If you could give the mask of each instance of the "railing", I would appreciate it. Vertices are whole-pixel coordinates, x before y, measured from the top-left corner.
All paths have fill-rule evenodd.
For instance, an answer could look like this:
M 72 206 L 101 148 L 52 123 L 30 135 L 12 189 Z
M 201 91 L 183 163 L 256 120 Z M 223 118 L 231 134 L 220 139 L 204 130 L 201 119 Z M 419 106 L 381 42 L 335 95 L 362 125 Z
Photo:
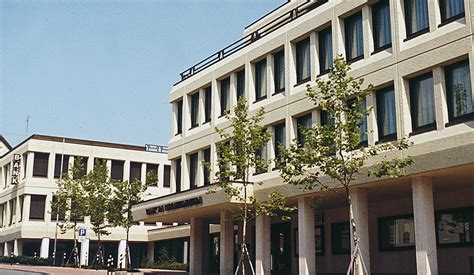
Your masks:
M 146 151 L 152 152 L 159 153 L 167 154 L 168 152 L 168 147 L 166 146 L 150 144 L 145 144 L 145 147 Z
M 308 1 L 300 5 L 286 13 L 278 17 L 264 25 L 255 31 L 247 35 L 199 62 L 191 67 L 180 73 L 181 80 L 175 84 L 175 85 L 189 78 L 214 64 L 251 44 L 274 31 L 300 17 L 323 4 L 329 0 L 320 0 L 315 2 Z

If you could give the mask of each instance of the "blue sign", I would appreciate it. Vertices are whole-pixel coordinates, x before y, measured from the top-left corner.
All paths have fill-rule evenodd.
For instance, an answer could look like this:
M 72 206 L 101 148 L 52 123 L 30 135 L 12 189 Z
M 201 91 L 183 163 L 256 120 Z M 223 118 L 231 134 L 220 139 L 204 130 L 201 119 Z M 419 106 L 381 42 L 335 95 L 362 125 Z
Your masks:
M 78 231 L 78 236 L 81 237 L 86 237 L 86 229 L 84 228 L 80 228 Z

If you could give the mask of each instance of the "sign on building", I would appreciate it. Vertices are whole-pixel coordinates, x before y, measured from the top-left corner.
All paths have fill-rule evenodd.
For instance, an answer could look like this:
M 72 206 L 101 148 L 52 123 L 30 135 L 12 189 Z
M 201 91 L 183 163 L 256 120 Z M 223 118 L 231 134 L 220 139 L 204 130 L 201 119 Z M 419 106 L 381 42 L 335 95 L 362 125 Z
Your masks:
M 21 155 L 19 154 L 14 154 L 13 158 L 12 169 L 11 184 L 13 185 L 17 185 L 19 182 L 20 177 L 21 159 Z
M 81 242 L 81 243 L 86 241 L 87 233 L 87 232 L 86 228 L 79 228 L 78 231 L 78 241 Z

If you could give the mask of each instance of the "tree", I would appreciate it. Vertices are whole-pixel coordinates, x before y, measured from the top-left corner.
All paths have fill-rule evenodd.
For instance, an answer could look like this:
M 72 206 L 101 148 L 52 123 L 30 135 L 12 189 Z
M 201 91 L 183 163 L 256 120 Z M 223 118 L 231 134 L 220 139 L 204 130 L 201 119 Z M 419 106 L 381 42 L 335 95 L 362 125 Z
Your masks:
M 246 262 L 251 268 L 253 274 L 254 272 L 246 245 L 246 239 L 247 225 L 250 220 L 260 215 L 274 216 L 278 215 L 285 219 L 289 218 L 285 213 L 290 212 L 294 209 L 285 205 L 285 198 L 280 194 L 273 191 L 265 201 L 259 199 L 253 195 L 249 194 L 247 188 L 249 184 L 256 184 L 249 181 L 252 173 L 268 169 L 269 161 L 261 154 L 262 150 L 266 145 L 270 138 L 270 133 L 263 128 L 260 124 L 264 116 L 265 111 L 262 107 L 251 117 L 248 108 L 247 101 L 244 97 L 240 97 L 234 110 L 235 115 L 231 116 L 228 112 L 225 116 L 230 123 L 230 129 L 222 129 L 216 128 L 216 131 L 224 141 L 217 144 L 217 149 L 218 155 L 217 162 L 218 170 L 215 174 L 216 180 L 216 185 L 224 190 L 228 197 L 236 200 L 241 203 L 240 210 L 234 215 L 236 219 L 243 222 L 243 227 L 242 242 L 240 246 L 241 253 L 237 269 L 241 268 L 243 275 L 246 271 Z
M 353 213 L 353 207 L 349 190 L 356 179 L 364 173 L 378 177 L 386 176 L 394 178 L 404 175 L 404 168 L 412 163 L 412 159 L 408 157 L 392 157 L 388 152 L 393 151 L 402 151 L 408 148 L 410 144 L 406 137 L 394 143 L 385 143 L 365 146 L 361 145 L 361 131 L 362 125 L 371 110 L 365 107 L 365 99 L 373 90 L 372 84 L 362 88 L 364 79 L 355 79 L 347 75 L 350 68 L 342 57 L 338 56 L 334 61 L 334 66 L 327 80 L 320 78 L 316 80 L 317 90 L 307 85 L 307 96 L 319 109 L 327 113 L 329 123 L 321 125 L 300 129 L 304 142 L 303 146 L 295 140 L 283 154 L 287 164 L 279 171 L 285 182 L 301 187 L 306 191 L 312 190 L 333 191 L 338 193 L 342 190 L 349 207 L 349 216 L 354 249 L 349 270 L 363 274 L 366 268 L 360 258 L 359 239 Z M 367 168 L 368 160 L 372 164 Z M 327 184 L 332 181 L 333 185 Z
M 130 182 L 114 180 L 111 183 L 113 187 L 113 195 L 110 201 L 110 209 L 108 213 L 108 219 L 114 226 L 123 227 L 126 231 L 126 251 L 124 256 L 125 260 L 125 268 L 128 268 L 130 256 L 129 253 L 129 232 L 131 227 L 138 223 L 133 220 L 131 210 L 131 206 L 140 202 L 142 193 L 146 190 L 146 186 L 140 181 L 136 179 Z M 147 182 L 157 182 L 156 175 L 150 171 L 147 175 Z

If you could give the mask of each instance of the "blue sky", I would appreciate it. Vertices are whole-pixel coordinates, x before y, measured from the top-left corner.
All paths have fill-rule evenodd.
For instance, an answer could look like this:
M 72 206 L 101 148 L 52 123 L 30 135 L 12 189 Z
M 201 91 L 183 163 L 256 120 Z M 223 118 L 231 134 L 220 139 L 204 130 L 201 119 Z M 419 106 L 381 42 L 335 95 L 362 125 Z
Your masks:
M 168 94 L 173 84 L 178 81 L 180 72 L 242 36 L 243 28 L 258 18 L 286 1 L 282 0 L 120 0 L 42 1 L 0 0 L 0 132 L 14 145 L 35 133 L 142 145 L 146 143 L 167 144 L 170 136 L 171 115 Z M 29 115 L 29 129 L 26 133 L 26 120 Z

